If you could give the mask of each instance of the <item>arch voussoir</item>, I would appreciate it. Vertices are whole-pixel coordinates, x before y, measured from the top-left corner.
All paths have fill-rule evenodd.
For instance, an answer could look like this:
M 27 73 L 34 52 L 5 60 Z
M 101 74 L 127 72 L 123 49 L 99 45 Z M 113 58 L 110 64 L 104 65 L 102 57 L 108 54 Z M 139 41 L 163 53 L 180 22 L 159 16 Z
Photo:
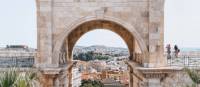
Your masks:
M 80 19 L 79 19 L 74 22 L 69 26 L 67 28 L 63 33 L 59 35 L 55 44 L 53 51 L 54 58 L 59 58 L 59 52 L 66 40 L 66 36 L 67 38 L 70 34 L 72 32 L 80 26 L 85 23 L 99 21 L 110 22 L 117 26 L 121 27 L 122 28 L 126 31 L 130 33 L 130 35 L 134 37 L 134 38 L 138 43 L 143 55 L 143 59 L 142 60 L 144 61 L 148 59 L 146 59 L 147 57 L 148 51 L 145 42 L 141 36 L 137 31 L 131 24 L 127 23 L 126 22 L 112 17 L 108 17 L 104 16 L 103 18 L 98 18 L 94 16 L 90 16 L 92 17 L 84 17 Z M 74 44 L 69 46 L 73 46 L 70 49 L 70 53 L 71 55 L 72 51 L 74 45 L 77 40 L 75 40 L 75 41 L 71 43 Z M 115 32 L 119 34 L 121 32 L 117 32 L 113 29 L 110 29 L 110 30 Z M 103 26 L 99 26 L 99 28 L 108 28 L 104 26 Z M 78 36 L 78 38 L 81 38 L 79 37 L 82 35 Z M 90 26 L 93 27 L 95 28 L 95 26 Z M 132 49 L 131 47 L 129 50 Z M 87 31 L 86 31 L 84 32 L 89 32 Z M 68 40 L 70 39 L 71 40 L 69 37 Z M 125 42 L 127 43 L 126 40 Z M 68 57 L 70 57 L 69 55 Z

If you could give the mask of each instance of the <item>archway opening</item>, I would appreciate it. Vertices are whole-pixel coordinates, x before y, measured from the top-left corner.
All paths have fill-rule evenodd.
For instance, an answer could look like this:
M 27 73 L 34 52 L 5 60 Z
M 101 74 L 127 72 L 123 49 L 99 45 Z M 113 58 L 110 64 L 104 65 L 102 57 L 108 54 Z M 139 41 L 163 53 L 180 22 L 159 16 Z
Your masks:
M 88 32 L 80 37 L 80 38 L 76 43 L 73 49 L 72 56 L 73 54 L 73 61 L 75 61 L 78 63 L 72 69 L 72 87 L 76 87 L 83 86 L 87 85 L 88 86 L 92 84 L 90 83 L 96 83 L 91 85 L 99 85 L 119 87 L 129 87 L 130 80 L 129 77 L 129 72 L 128 65 L 124 62 L 129 60 L 129 58 L 130 54 L 127 45 L 123 39 L 117 34 L 107 29 L 96 29 L 94 30 L 88 31 Z
M 125 28 L 118 24 L 114 22 L 102 20 L 92 20 L 94 21 L 89 21 L 81 24 L 67 34 L 67 36 L 64 41 L 62 47 L 60 51 L 59 58 L 59 64 L 60 66 L 68 64 L 66 65 L 68 65 L 73 62 L 73 57 L 75 57 L 73 54 L 73 49 L 77 47 L 75 45 L 79 39 L 85 34 L 93 30 L 99 29 L 103 29 L 111 31 L 111 32 L 116 34 L 121 37 L 121 38 L 126 45 L 127 46 L 127 50 L 128 56 L 124 59 L 128 59 L 125 61 L 133 61 L 139 64 L 142 64 L 143 60 L 142 62 L 144 56 L 142 56 L 144 50 L 142 50 L 140 49 L 141 45 L 140 43 L 140 47 L 136 39 L 133 34 L 133 32 L 131 32 Z M 72 85 L 73 73 L 73 65 L 72 67 L 68 69 L 69 76 L 68 77 L 69 81 L 68 79 L 69 87 L 73 86 Z M 133 83 L 133 76 L 131 75 L 130 74 L 130 69 L 132 69 L 133 67 L 129 65 L 129 66 L 125 64 L 127 69 L 128 70 L 124 70 L 129 73 L 129 85 L 132 85 Z M 99 56 L 99 54 L 95 54 L 95 56 Z M 101 58 L 102 56 L 102 52 L 100 56 Z M 84 55 L 89 55 L 85 53 Z M 93 56 L 93 53 L 89 53 L 92 54 Z M 127 68 L 131 68 L 129 69 Z
M 72 61 L 72 56 L 73 58 L 72 52 L 74 47 L 76 43 L 79 39 L 81 36 L 90 31 L 96 29 L 104 29 L 112 31 L 118 35 L 123 39 L 127 46 L 129 53 L 130 53 L 129 60 L 134 61 L 140 64 L 142 64 L 144 56 L 141 56 L 146 54 L 142 52 L 145 51 L 141 49 L 141 44 L 140 44 L 136 41 L 139 41 L 134 37 L 133 33 L 128 30 L 120 25 L 116 23 L 110 21 L 100 20 L 95 20 L 93 21 L 89 21 L 82 24 L 77 27 L 70 32 L 63 43 L 63 45 L 60 51 L 63 52 L 65 52 L 66 55 L 64 57 L 65 59 L 63 60 L 68 62 Z

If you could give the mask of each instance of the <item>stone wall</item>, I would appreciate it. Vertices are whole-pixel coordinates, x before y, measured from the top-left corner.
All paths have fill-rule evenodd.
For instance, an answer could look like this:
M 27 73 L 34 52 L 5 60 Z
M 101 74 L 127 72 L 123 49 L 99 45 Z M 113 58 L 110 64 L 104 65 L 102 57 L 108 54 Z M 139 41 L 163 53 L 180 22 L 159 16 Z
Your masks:
M 55 83 L 59 78 L 58 76 L 62 70 L 61 64 L 59 60 L 61 59 L 66 61 L 61 63 L 67 67 L 74 62 L 70 60 L 73 47 L 79 37 L 90 30 L 100 28 L 108 28 L 123 37 L 126 42 L 129 49 L 132 53 L 129 54 L 134 54 L 135 46 L 136 41 L 141 51 L 142 57 L 140 66 L 134 66 L 130 68 L 136 69 L 140 67 L 150 68 L 154 68 L 166 66 L 166 59 L 163 54 L 164 34 L 164 0 L 37 0 L 37 9 L 38 47 L 38 55 L 36 59 L 36 67 L 41 68 L 41 72 L 45 75 L 43 75 L 45 83 L 43 83 L 43 87 L 57 87 Z M 70 81 L 65 85 L 70 85 L 67 87 L 71 87 L 70 80 L 71 70 L 67 70 L 69 75 L 68 80 Z M 138 61 L 130 60 L 133 65 L 133 62 L 138 63 Z M 157 83 L 155 84 L 158 85 L 160 80 L 156 79 Z M 111 25 L 111 29 L 109 28 Z
M 163 78 L 161 85 L 162 83 L 162 87 L 187 87 L 187 85 L 191 87 L 191 86 L 193 82 L 192 81 L 186 72 L 182 71 L 177 71 L 179 72 L 175 72 L 168 75 L 170 76 L 167 76 L 164 80 Z
M 36 61 L 38 61 L 38 66 L 42 66 L 46 67 L 47 65 L 53 67 L 59 67 L 58 59 L 64 44 L 70 44 L 66 39 L 74 40 L 74 38 L 68 37 L 70 33 L 78 27 L 78 26 L 87 22 L 103 20 L 112 22 L 127 29 L 138 43 L 139 46 L 143 54 L 143 65 L 146 67 L 155 67 L 164 66 L 166 61 L 163 57 L 163 41 L 164 31 L 163 27 L 164 19 L 164 0 L 37 0 L 37 8 L 38 16 L 37 14 L 38 26 L 38 45 L 39 55 Z M 90 28 L 97 28 L 95 24 Z M 70 55 L 70 52 L 66 54 L 66 55 Z M 68 50 L 68 47 L 64 48 Z M 132 50 L 135 48 L 131 48 Z M 69 57 L 71 56 L 66 56 Z

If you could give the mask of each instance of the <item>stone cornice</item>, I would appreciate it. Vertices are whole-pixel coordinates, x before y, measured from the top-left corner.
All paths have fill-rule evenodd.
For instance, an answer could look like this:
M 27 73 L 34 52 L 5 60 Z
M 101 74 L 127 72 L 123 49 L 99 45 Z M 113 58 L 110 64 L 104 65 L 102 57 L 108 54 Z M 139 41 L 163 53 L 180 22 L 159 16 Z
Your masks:
M 61 69 L 59 68 L 44 68 L 39 70 L 43 73 L 41 74 L 52 75 L 56 75 L 60 73 Z
M 154 68 L 145 68 L 141 67 L 137 69 L 142 73 L 145 78 L 163 78 L 167 76 L 168 74 L 176 72 L 182 70 L 181 68 L 166 67 Z
M 136 76 L 137 77 L 142 80 L 142 78 L 163 78 L 167 76 L 172 73 L 177 73 L 175 72 L 183 71 L 183 67 L 166 67 L 168 66 L 164 67 L 160 67 L 156 68 L 157 67 L 153 68 L 143 67 L 140 65 L 132 61 L 126 61 L 125 63 L 129 65 L 129 66 L 133 68 L 132 74 Z

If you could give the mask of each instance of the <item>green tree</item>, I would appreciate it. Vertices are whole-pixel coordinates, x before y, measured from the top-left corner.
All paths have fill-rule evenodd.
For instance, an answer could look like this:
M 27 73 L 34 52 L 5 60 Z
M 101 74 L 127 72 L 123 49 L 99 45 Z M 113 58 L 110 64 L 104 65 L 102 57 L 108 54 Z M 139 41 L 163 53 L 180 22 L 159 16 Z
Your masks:
M 104 87 L 103 83 L 99 82 L 101 81 L 91 80 L 82 80 L 81 82 L 81 86 L 79 87 Z
M 27 72 L 23 73 L 19 72 L 18 71 L 14 69 L 11 69 L 2 73 L 0 73 L 0 87 L 33 87 L 34 83 L 37 79 L 36 80 L 36 76 L 37 78 L 36 73 L 32 72 Z
M 34 87 L 32 86 L 36 83 L 34 83 L 37 79 L 36 73 L 32 72 L 26 72 L 26 73 L 19 76 L 17 81 L 16 82 L 15 87 Z
M 193 70 L 186 68 L 185 69 L 185 70 L 193 82 L 195 84 L 192 84 L 192 87 L 198 87 L 199 84 L 200 86 L 200 74 L 197 72 L 199 71 L 197 71 L 193 69 Z M 188 85 L 188 87 L 189 87 L 189 86 Z
M 103 55 L 95 54 L 92 52 L 89 52 L 85 53 L 81 53 L 77 55 L 73 55 L 74 59 L 77 60 L 87 61 L 96 60 L 96 59 L 99 60 L 108 60 L 109 58 L 109 56 Z
M 16 82 L 16 81 L 18 77 L 18 73 L 15 72 L 17 71 L 11 70 L 4 72 L 0 74 L 0 87 L 13 87 L 15 82 Z

